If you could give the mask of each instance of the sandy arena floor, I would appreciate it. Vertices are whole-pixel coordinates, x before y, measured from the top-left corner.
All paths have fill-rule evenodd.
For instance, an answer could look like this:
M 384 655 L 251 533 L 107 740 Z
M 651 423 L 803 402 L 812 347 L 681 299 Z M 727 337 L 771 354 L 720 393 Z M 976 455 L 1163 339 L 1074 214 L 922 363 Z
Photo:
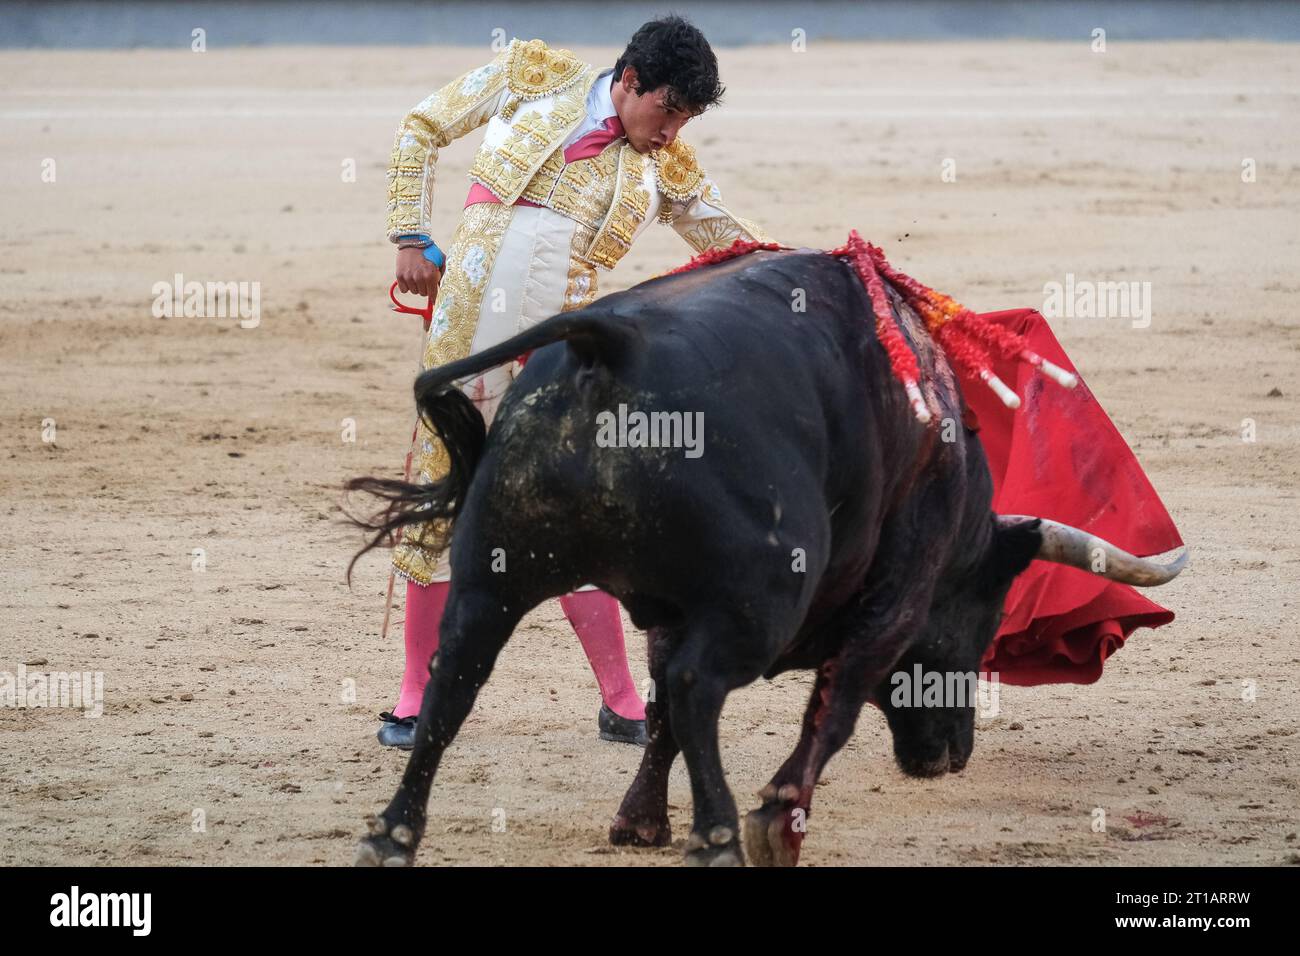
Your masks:
M 365 815 L 387 803 L 406 757 L 376 745 L 376 714 L 392 705 L 402 667 L 400 606 L 387 643 L 378 637 L 387 563 L 372 555 L 349 592 L 342 571 L 359 538 L 337 520 L 338 486 L 355 474 L 399 473 L 412 421 L 410 387 L 419 349 L 419 324 L 385 309 L 393 255 L 384 239 L 384 167 L 399 118 L 434 87 L 487 59 L 484 50 L 295 48 L 206 52 L 0 53 L 0 537 L 0 671 L 103 671 L 105 713 L 1 708 L 0 851 L 9 864 L 348 864 Z M 1193 567 L 1154 597 L 1180 615 L 1161 631 L 1139 631 L 1095 686 L 1002 687 L 1000 717 L 981 723 L 974 759 L 963 775 L 918 783 L 895 770 L 883 718 L 868 707 L 854 740 L 831 764 L 815 805 L 804 864 L 1274 864 L 1298 861 L 1297 713 L 1300 427 L 1300 279 L 1300 58 L 1293 47 L 1258 44 L 1112 44 L 1104 55 L 1081 44 L 817 44 L 801 55 L 782 48 L 721 50 L 726 103 L 685 130 L 732 206 L 793 245 L 834 246 L 855 226 L 908 271 L 978 310 L 1043 305 L 1043 283 L 1076 278 L 1151 282 L 1151 327 L 1116 318 L 1053 319 L 1056 333 L 1137 453 L 1194 552 Z M 435 784 L 421 864 L 675 864 L 689 826 L 689 789 L 679 760 L 671 789 L 676 847 L 659 851 L 614 851 L 605 831 L 640 754 L 595 738 L 596 684 L 556 604 L 537 609 L 508 647 Z M 742 808 L 793 746 L 809 680 L 793 675 L 734 694 L 724 714 L 724 762 Z M 154 318 L 152 284 L 185 279 L 260 282 L 261 325 L 245 330 L 230 318 Z M 687 259 L 690 249 L 669 229 L 653 226 L 604 287 L 618 290 Z M 450 235 L 477 135 L 442 151 L 438 233 Z M 644 677 L 644 641 L 628 634 L 635 675 Z M 944 159 L 955 160 L 956 182 L 941 181 Z M 1242 182 L 1244 159 L 1254 159 L 1257 181 Z M 577 51 L 613 63 L 614 49 Z M 1093 833 L 1094 807 L 1110 825 Z

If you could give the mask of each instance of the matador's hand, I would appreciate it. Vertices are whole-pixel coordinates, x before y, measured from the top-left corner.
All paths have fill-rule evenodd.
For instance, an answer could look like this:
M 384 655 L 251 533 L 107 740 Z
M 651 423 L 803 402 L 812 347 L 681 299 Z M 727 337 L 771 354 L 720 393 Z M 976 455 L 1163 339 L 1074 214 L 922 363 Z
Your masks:
M 438 267 L 424 257 L 423 250 L 416 248 L 400 249 L 397 254 L 396 278 L 400 291 L 407 293 L 415 293 L 431 297 L 436 295 L 441 277 L 441 272 Z

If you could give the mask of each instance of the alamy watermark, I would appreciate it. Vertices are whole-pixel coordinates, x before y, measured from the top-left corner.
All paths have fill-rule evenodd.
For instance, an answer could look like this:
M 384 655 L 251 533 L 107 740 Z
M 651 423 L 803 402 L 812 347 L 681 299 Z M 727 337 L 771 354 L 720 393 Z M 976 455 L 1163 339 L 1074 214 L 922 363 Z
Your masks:
M 85 710 L 84 717 L 97 718 L 103 715 L 103 672 L 28 672 L 25 664 L 19 664 L 17 674 L 0 670 L 0 706 L 22 708 L 73 708 Z
M 241 328 L 250 329 L 260 326 L 260 281 L 185 281 L 183 274 L 176 272 L 171 283 L 160 281 L 153 284 L 151 291 L 154 297 L 151 310 L 155 318 L 191 317 L 216 318 L 239 317 Z
M 684 448 L 685 458 L 700 458 L 703 452 L 703 412 L 656 412 L 630 411 L 625 403 L 619 403 L 617 413 L 607 410 L 599 412 L 596 417 L 598 428 L 595 442 L 599 447 L 662 448 Z
M 896 708 L 924 707 L 953 708 L 975 707 L 978 717 L 993 718 L 999 715 L 1000 683 L 999 672 L 975 671 L 926 671 L 919 663 L 913 665 L 911 671 L 897 670 L 890 677 L 891 690 L 890 699 L 891 705 Z
M 1049 281 L 1043 285 L 1044 304 L 1040 314 L 1047 318 L 1128 318 L 1135 329 L 1145 329 L 1151 325 L 1151 281 L 1096 281 L 1077 279 L 1073 273 L 1066 273 L 1065 282 Z
M 50 899 L 51 910 L 49 920 L 52 927 L 122 927 L 131 929 L 133 936 L 148 936 L 151 931 L 152 894 L 148 892 L 98 893 L 81 891 L 78 885 L 73 885 L 68 893 L 54 893 Z

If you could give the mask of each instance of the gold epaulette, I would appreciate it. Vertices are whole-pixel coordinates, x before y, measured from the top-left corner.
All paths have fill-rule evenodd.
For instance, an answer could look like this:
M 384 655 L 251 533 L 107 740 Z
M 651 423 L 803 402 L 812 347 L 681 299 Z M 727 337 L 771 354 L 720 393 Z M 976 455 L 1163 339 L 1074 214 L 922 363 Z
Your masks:
M 679 138 L 665 148 L 651 152 L 655 165 L 656 182 L 660 191 L 672 201 L 686 201 L 699 194 L 704 175 L 697 162 L 694 148 Z
M 511 90 L 525 100 L 543 97 L 564 89 L 578 78 L 587 64 L 569 50 L 561 48 L 551 49 L 541 38 L 518 42 L 512 52 L 507 65 L 507 84 Z

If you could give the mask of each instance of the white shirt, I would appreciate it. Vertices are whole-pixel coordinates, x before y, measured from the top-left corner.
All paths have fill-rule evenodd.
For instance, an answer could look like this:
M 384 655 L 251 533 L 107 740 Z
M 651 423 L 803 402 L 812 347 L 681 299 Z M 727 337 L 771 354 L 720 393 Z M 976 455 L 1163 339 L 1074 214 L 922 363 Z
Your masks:
M 617 111 L 613 103 L 611 91 L 613 67 L 600 72 L 586 98 L 586 116 L 561 144 L 561 148 L 566 148 L 587 133 L 600 128 L 608 117 L 617 115 Z

